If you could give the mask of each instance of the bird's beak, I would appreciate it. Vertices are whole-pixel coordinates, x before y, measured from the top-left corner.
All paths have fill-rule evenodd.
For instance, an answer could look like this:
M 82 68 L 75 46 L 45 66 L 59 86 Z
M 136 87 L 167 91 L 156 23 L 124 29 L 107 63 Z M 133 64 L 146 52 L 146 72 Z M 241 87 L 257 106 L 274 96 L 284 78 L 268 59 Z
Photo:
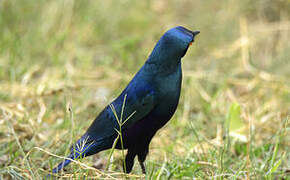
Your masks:
M 192 32 L 193 36 L 192 41 L 188 44 L 191 45 L 192 45 L 193 41 L 194 43 L 194 38 L 198 33 L 199 35 L 200 31 L 194 31 Z
M 195 36 L 201 32 L 199 31 L 196 31 L 192 32 L 193 36 Z

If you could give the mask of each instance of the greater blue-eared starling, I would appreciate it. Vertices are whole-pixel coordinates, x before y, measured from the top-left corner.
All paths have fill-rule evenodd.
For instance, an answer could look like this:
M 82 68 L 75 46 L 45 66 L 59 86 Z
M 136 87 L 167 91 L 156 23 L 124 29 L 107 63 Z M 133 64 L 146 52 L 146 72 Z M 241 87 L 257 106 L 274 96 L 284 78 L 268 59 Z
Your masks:
M 167 31 L 160 39 L 155 46 L 152 52 L 145 63 L 118 97 L 112 102 L 97 116 L 83 136 L 71 147 L 71 152 L 67 159 L 60 163 L 57 167 L 53 169 L 53 173 L 57 173 L 72 161 L 68 159 L 74 159 L 81 158 L 92 155 L 104 150 L 112 148 L 114 141 L 118 138 L 115 148 L 120 149 L 124 148 L 128 150 L 125 159 L 124 171 L 129 174 L 133 167 L 135 157 L 137 156 L 143 173 L 146 173 L 144 163 L 149 150 L 149 144 L 156 132 L 168 122 L 175 112 L 179 101 L 182 79 L 182 75 L 181 60 L 194 40 L 199 31 L 191 31 L 181 26 L 177 26 Z M 119 135 L 121 131 L 122 136 Z

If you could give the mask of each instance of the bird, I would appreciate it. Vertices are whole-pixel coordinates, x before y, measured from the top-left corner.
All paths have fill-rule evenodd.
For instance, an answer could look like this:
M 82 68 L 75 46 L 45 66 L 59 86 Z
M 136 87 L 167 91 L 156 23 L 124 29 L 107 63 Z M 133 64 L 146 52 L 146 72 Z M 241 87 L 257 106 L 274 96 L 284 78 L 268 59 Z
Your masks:
M 123 169 L 125 173 L 130 173 L 133 167 L 135 158 L 137 155 L 142 172 L 146 175 L 146 171 L 144 163 L 149 151 L 149 146 L 152 139 L 158 130 L 164 126 L 173 116 L 178 106 L 180 96 L 182 81 L 182 73 L 181 60 L 185 55 L 189 47 L 194 41 L 196 36 L 201 31 L 192 31 L 182 26 L 176 26 L 166 31 L 159 40 L 144 64 L 117 98 L 104 108 L 95 119 L 86 131 L 75 144 L 71 146 L 70 153 L 67 158 L 52 170 L 53 174 L 58 173 L 73 160 L 93 155 L 101 151 L 113 148 L 127 150 L 124 162 Z

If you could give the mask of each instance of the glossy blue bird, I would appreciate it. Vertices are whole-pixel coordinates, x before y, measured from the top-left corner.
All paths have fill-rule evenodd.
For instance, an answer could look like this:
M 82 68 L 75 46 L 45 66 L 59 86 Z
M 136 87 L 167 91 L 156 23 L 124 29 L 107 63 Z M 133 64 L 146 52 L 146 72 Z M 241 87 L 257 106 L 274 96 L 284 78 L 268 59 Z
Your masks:
M 182 76 L 181 59 L 186 53 L 189 47 L 194 40 L 199 31 L 191 31 L 181 26 L 177 26 L 169 30 L 160 38 L 146 62 L 137 73 L 121 94 L 98 115 L 92 123 L 86 132 L 71 148 L 71 153 L 66 160 L 53 169 L 53 173 L 57 173 L 64 167 L 70 163 L 71 159 L 75 159 L 92 155 L 104 150 L 112 148 L 115 140 L 118 139 L 115 148 L 120 149 L 128 149 L 125 161 L 124 171 L 128 173 L 132 171 L 135 157 L 137 156 L 143 173 L 146 173 L 144 163 L 149 150 L 149 144 L 156 132 L 168 122 L 175 112 L 178 105 L 181 90 Z M 118 131 L 122 133 L 122 139 L 119 135 Z

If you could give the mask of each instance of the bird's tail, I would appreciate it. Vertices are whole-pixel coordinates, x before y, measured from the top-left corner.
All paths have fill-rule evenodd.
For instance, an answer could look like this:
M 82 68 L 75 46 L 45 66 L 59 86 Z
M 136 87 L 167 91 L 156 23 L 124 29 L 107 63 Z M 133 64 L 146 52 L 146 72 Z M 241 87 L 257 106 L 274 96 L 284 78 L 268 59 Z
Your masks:
M 98 152 L 99 151 L 99 147 L 97 144 L 89 135 L 86 134 L 80 138 L 75 145 L 72 146 L 70 155 L 62 162 L 55 168 L 52 171 L 52 173 L 57 173 L 63 169 L 66 166 L 73 160 L 84 157 L 89 156 Z
M 64 162 L 59 163 L 57 167 L 52 170 L 52 173 L 58 173 L 60 171 L 66 166 L 70 163 L 71 163 L 71 159 L 73 159 L 73 160 L 78 158 L 80 156 L 75 156 L 72 154 L 71 154 L 67 157 L 68 158 L 63 161 Z

